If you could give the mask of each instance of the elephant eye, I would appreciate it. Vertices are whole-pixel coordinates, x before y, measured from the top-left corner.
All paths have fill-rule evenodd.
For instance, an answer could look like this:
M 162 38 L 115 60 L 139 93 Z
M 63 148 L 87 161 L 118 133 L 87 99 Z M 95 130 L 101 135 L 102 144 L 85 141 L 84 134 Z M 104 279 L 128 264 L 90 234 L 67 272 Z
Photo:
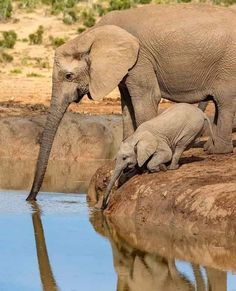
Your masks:
M 65 79 L 68 81 L 72 81 L 74 77 L 74 74 L 69 72 L 65 74 Z
M 125 156 L 124 155 L 122 159 L 125 160 L 128 158 Z

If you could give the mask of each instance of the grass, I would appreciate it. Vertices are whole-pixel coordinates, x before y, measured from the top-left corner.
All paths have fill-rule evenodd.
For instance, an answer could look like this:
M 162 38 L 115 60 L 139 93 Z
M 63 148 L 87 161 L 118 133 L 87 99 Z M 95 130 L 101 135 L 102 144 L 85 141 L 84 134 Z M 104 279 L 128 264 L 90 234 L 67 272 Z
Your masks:
M 10 18 L 12 14 L 12 9 L 13 9 L 12 5 L 11 0 L 1 0 L 0 3 L 0 21 L 2 21 L 6 20 Z
M 30 77 L 45 77 L 43 75 L 33 72 L 29 73 L 25 76 Z
M 16 68 L 12 70 L 9 72 L 12 74 L 21 74 L 22 72 L 23 71 L 19 68 Z

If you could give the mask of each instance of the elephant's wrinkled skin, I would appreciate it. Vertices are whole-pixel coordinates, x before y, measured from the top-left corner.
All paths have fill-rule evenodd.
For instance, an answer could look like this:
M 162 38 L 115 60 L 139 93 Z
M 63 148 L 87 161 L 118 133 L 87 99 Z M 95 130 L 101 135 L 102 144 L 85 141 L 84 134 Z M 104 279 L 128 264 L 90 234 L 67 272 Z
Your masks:
M 95 100 L 103 97 L 118 85 L 121 94 L 124 130 L 124 137 L 128 137 L 142 123 L 156 116 L 158 104 L 161 97 L 177 102 L 194 103 L 202 101 L 212 96 L 217 105 L 217 116 L 215 132 L 216 136 L 215 145 L 208 143 L 208 152 L 227 153 L 232 151 L 232 124 L 235 111 L 236 93 L 236 18 L 235 11 L 226 8 L 203 5 L 150 5 L 134 9 L 112 12 L 105 15 L 97 25 L 60 47 L 56 50 L 53 74 L 53 84 L 51 105 L 39 155 L 34 182 L 28 200 L 35 199 L 42 183 L 54 137 L 61 120 L 70 102 L 78 102 L 86 93 Z
M 159 172 L 161 169 L 166 170 L 166 164 L 171 162 L 167 169 L 174 170 L 179 168 L 179 160 L 183 152 L 188 149 L 197 137 L 200 136 L 204 129 L 205 121 L 207 121 L 209 126 L 212 140 L 214 140 L 211 124 L 209 118 L 199 109 L 195 106 L 184 103 L 176 104 L 154 118 L 141 124 L 134 133 L 122 143 L 120 148 L 116 157 L 116 164 L 114 173 L 104 195 L 103 209 L 106 207 L 111 189 L 118 178 L 125 169 L 134 170 L 137 163 L 140 168 L 146 163 L 147 169 L 151 172 Z

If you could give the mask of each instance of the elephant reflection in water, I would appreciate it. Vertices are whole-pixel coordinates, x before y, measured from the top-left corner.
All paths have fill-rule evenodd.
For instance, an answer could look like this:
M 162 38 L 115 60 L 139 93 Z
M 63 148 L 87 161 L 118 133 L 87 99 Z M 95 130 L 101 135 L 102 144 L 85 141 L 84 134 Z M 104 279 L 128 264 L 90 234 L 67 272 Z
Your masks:
M 226 272 L 207 267 L 204 268 L 206 272 L 206 279 L 205 281 L 199 265 L 194 264 L 190 264 L 195 280 L 191 281 L 177 269 L 174 258 L 166 258 L 157 254 L 149 253 L 136 249 L 120 238 L 118 237 L 117 233 L 112 224 L 108 221 L 98 212 L 93 212 L 90 217 L 90 221 L 97 232 L 109 239 L 112 250 L 114 267 L 116 271 L 118 279 L 117 284 L 117 291 L 198 291 L 227 291 L 227 276 Z
M 43 225 L 41 219 L 41 211 L 39 205 L 34 201 L 31 202 L 33 212 L 32 213 L 32 220 L 34 232 L 36 246 L 38 262 L 39 269 L 41 282 L 44 291 L 55 291 L 59 290 L 56 283 L 52 270 L 49 259 L 44 234 Z

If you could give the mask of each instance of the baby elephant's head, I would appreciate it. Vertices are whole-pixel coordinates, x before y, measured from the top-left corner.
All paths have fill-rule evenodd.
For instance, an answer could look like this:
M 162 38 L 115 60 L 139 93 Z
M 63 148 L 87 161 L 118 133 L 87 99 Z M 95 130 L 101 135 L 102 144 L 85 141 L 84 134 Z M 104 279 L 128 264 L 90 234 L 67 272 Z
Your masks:
M 123 142 L 121 145 L 120 149 L 118 152 L 116 160 L 116 168 L 117 168 L 121 171 L 128 170 L 134 168 L 137 163 L 137 155 L 136 155 L 134 146 L 126 142 Z

